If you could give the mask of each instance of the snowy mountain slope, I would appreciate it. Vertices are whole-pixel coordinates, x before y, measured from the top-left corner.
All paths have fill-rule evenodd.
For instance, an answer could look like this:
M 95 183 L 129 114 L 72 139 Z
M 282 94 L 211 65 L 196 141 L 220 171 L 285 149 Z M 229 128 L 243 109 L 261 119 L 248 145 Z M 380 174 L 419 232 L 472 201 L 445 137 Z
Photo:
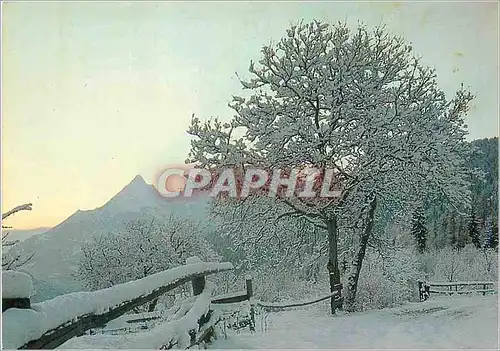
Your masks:
M 8 233 L 8 240 L 11 241 L 23 241 L 34 235 L 36 235 L 44 233 L 51 229 L 50 227 L 39 227 L 41 228 L 25 229 L 7 229 L 2 232 L 4 233 Z
M 44 233 L 33 236 L 18 244 L 12 249 L 13 253 L 21 252 L 26 255 L 36 252 L 34 258 L 20 269 L 32 275 L 34 279 L 34 286 L 35 292 L 34 301 L 42 301 L 60 294 L 80 290 L 82 286 L 74 279 L 73 274 L 77 267 L 82 243 L 98 235 L 118 232 L 130 219 L 154 216 L 159 219 L 173 214 L 181 217 L 200 218 L 205 215 L 206 201 L 201 199 L 181 201 L 170 201 L 161 197 L 154 187 L 145 183 L 144 179 L 140 175 L 135 178 L 103 206 L 92 210 L 83 211 L 79 210 L 58 225 Z

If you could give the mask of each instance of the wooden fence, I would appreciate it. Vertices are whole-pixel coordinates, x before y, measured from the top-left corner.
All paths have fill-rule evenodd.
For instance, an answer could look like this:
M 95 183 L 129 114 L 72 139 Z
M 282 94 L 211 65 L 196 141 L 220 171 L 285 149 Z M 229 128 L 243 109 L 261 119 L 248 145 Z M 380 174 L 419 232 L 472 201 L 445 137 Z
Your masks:
M 30 349 L 45 349 L 56 348 L 71 338 L 84 335 L 87 330 L 101 326 L 141 305 L 154 301 L 162 295 L 186 283 L 191 281 L 194 297 L 201 296 L 205 289 L 205 276 L 229 270 L 233 268 L 230 263 L 206 263 L 197 261 L 187 265 L 162 272 L 135 281 L 117 285 L 106 289 L 90 292 L 81 292 L 62 295 L 50 300 L 35 304 L 30 304 L 23 300 L 21 304 L 14 298 L 2 300 L 3 307 L 2 320 L 3 346 L 7 348 Z M 202 306 L 202 302 L 198 302 L 198 311 L 203 311 L 196 316 L 199 326 L 197 332 L 187 331 L 191 337 L 191 343 L 197 343 L 206 338 L 210 332 L 210 328 L 201 328 L 210 321 L 211 311 L 209 307 L 211 291 L 209 291 L 208 306 Z M 176 344 L 175 340 L 164 340 L 161 346 L 165 348 L 170 348 Z M 190 311 L 186 311 L 179 316 L 179 321 Z M 197 304 L 196 298 L 191 304 L 193 307 Z M 150 291 L 143 292 L 145 286 Z M 25 327 L 27 330 L 22 331 L 18 330 Z M 143 288 L 140 293 L 138 287 Z M 76 308 L 75 312 L 70 311 Z M 8 308 L 14 306 L 18 308 Z
M 234 269 L 230 263 L 206 263 L 195 259 L 187 262 L 185 266 L 178 267 L 134 281 L 91 292 L 78 292 L 58 296 L 53 299 L 33 304 L 27 297 L 2 299 L 3 310 L 2 317 L 2 333 L 3 347 L 9 349 L 49 349 L 58 347 L 74 337 L 95 338 L 94 334 L 84 335 L 91 330 L 104 327 L 109 322 L 140 306 L 154 301 L 166 293 L 186 283 L 191 282 L 193 296 L 178 306 L 173 306 L 174 311 L 148 331 L 134 333 L 124 339 L 122 335 L 111 335 L 117 348 L 137 349 L 144 348 L 169 349 L 173 347 L 189 348 L 211 339 L 215 325 L 225 318 L 218 306 L 231 306 L 245 301 L 249 301 L 250 311 L 244 326 L 249 326 L 251 331 L 255 331 L 255 322 L 256 308 L 268 312 L 309 305 L 328 299 L 333 299 L 337 309 L 342 307 L 341 283 L 334 287 L 334 291 L 325 296 L 307 301 L 275 303 L 264 302 L 254 299 L 252 280 L 250 276 L 245 277 L 245 290 L 212 297 L 213 285 L 206 281 L 206 276 Z M 144 321 L 144 317 L 126 321 L 131 323 Z M 185 335 L 189 335 L 187 344 Z
M 456 294 L 467 294 L 480 293 L 484 296 L 488 293 L 494 293 L 495 282 L 491 281 L 475 281 L 459 282 L 461 281 L 453 282 L 430 282 L 418 281 L 419 293 L 420 302 L 428 299 L 431 294 L 451 295 Z
M 253 289 L 252 278 L 248 274 L 245 278 L 245 282 L 246 290 L 222 295 L 214 296 L 211 301 L 212 304 L 216 305 L 237 303 L 245 301 L 250 301 L 250 314 L 248 324 L 250 331 L 255 331 L 255 304 L 253 298 Z

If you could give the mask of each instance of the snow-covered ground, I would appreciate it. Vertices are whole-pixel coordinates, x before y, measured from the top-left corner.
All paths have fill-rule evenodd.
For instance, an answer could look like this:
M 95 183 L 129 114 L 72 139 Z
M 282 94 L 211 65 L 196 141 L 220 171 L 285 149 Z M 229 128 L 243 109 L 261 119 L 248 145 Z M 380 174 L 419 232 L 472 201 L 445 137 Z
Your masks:
M 395 308 L 359 313 L 346 314 L 342 313 L 334 317 L 328 315 L 328 302 L 316 304 L 311 307 L 280 312 L 271 312 L 257 317 L 256 332 L 251 332 L 246 329 L 239 332 L 229 332 L 227 340 L 221 337 L 208 347 L 212 349 L 282 349 L 305 348 L 311 349 L 342 348 L 375 349 L 456 349 L 463 348 L 486 349 L 498 349 L 498 321 L 497 294 L 488 296 L 468 296 L 437 298 L 421 303 L 413 303 Z M 129 334 L 120 336 L 100 335 L 88 336 L 72 339 L 59 348 L 83 349 L 98 348 L 123 348 L 135 339 L 134 348 L 146 348 L 152 338 L 151 331 L 137 334 Z M 164 334 L 159 334 L 158 339 L 164 339 Z
M 420 349 L 425 348 L 445 348 L 449 349 L 466 348 L 498 349 L 498 321 L 497 294 L 489 296 L 464 296 L 453 298 L 434 298 L 422 303 L 413 303 L 400 307 L 362 313 L 345 314 L 332 317 L 327 314 L 328 302 L 316 304 L 306 309 L 267 313 L 265 317 L 259 316 L 255 334 L 246 330 L 236 334 L 228 334 L 228 340 L 218 340 L 209 348 L 232 349 L 262 349 L 277 348 L 281 349 L 300 348 L 387 348 L 395 349 L 404 348 Z

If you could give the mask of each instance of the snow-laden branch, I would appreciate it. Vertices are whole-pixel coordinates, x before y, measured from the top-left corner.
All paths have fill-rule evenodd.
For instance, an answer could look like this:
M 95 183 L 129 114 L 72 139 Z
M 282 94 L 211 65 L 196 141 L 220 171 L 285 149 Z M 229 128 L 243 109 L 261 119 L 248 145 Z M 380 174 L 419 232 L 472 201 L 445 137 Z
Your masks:
M 22 211 L 31 211 L 32 209 L 32 204 L 30 203 L 26 204 L 25 204 L 17 206 L 9 211 L 6 211 L 8 212 L 2 214 L 2 220 L 17 212 Z

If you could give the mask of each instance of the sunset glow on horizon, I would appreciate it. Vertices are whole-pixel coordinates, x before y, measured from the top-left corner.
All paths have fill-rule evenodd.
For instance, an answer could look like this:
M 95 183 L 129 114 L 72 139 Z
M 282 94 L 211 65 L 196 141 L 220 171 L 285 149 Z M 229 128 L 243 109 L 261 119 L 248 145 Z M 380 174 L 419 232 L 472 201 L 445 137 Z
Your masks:
M 321 19 L 329 22 L 346 21 L 351 27 L 362 21 L 371 28 L 384 22 L 389 32 L 402 35 L 410 42 L 416 55 L 421 55 L 425 64 L 435 68 L 442 88 L 449 96 L 463 84 L 477 94 L 468 118 L 470 139 L 498 136 L 498 3 L 349 3 L 345 2 L 297 3 L 175 3 L 67 2 L 40 3 L 3 2 L 2 7 L 2 207 L 4 212 L 20 204 L 33 202 L 33 211 L 14 214 L 4 223 L 17 229 L 55 226 L 79 209 L 86 210 L 101 206 L 140 173 L 149 184 L 155 184 L 157 174 L 167 166 L 185 162 L 190 146 L 187 131 L 193 113 L 201 118 L 218 117 L 223 121 L 233 115 L 226 103 L 242 91 L 236 72 L 243 78 L 247 75 L 250 60 L 259 61 L 261 46 L 280 40 L 291 23 Z

